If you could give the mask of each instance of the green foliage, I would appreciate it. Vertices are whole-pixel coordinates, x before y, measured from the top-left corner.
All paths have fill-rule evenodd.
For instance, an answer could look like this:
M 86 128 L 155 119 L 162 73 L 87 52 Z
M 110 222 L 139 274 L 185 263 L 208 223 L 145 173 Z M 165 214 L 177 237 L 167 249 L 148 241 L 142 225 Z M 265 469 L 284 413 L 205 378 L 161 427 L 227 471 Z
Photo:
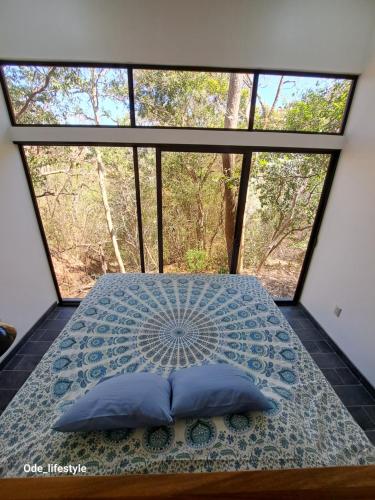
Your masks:
M 263 93 L 261 88 L 255 115 L 255 127 L 260 129 L 321 132 L 339 132 L 346 105 L 351 83 L 349 80 L 316 80 L 314 85 L 302 91 L 304 83 L 295 81 L 291 78 L 277 77 L 280 87 L 280 93 L 272 108 L 271 103 L 262 101 L 268 93 Z M 284 84 L 290 88 L 284 98 Z M 296 87 L 292 93 L 290 89 Z M 273 84 L 277 84 L 274 79 Z M 299 89 L 299 85 L 303 86 Z
M 325 88 L 320 88 L 304 93 L 301 99 L 293 103 L 286 109 L 285 116 L 286 129 L 291 130 L 305 130 L 323 132 L 339 132 L 347 100 L 348 93 L 350 88 L 350 82 L 345 80 L 334 81 L 333 84 Z
M 47 124 L 96 124 L 97 120 L 101 124 L 130 125 L 127 75 L 127 69 L 51 67 L 35 66 L 5 66 L 4 68 L 11 99 L 18 123 Z
M 228 268 L 224 266 L 220 266 L 217 271 L 219 275 L 220 274 L 228 274 Z
M 198 273 L 204 272 L 207 268 L 208 258 L 207 252 L 203 250 L 195 249 L 189 249 L 186 253 L 186 265 L 189 272 Z
M 251 267 L 257 267 L 284 242 L 296 248 L 295 244 L 305 242 L 311 230 L 324 181 L 329 159 L 329 155 L 285 153 L 258 153 L 253 164 L 250 183 L 252 187 L 249 198 L 247 210 L 252 210 L 252 214 L 247 216 L 246 221 L 248 247 L 245 252 L 245 263 Z
M 139 250 L 132 150 L 128 148 L 105 147 L 29 146 L 26 150 L 34 187 L 54 261 L 63 269 L 58 276 L 65 296 L 75 296 L 86 293 L 82 283 L 91 283 L 88 277 L 119 270 L 104 211 L 103 194 L 99 186 L 97 152 L 101 154 L 105 172 L 105 182 L 114 230 L 126 271 L 139 271 Z M 222 154 L 162 152 L 162 181 L 164 264 L 167 271 L 213 272 L 228 273 L 227 238 L 225 220 L 226 193 L 237 198 L 241 171 L 242 155 L 232 155 L 230 172 L 224 172 Z M 246 272 L 259 272 L 275 256 L 288 263 L 290 273 L 295 272 L 304 253 L 315 215 L 328 164 L 328 155 L 282 153 L 254 153 L 244 223 L 243 265 Z M 6 72 L 11 98 L 20 123 L 98 123 L 129 124 L 127 78 L 126 71 L 88 68 L 52 68 L 7 66 Z M 229 89 L 229 75 L 224 73 L 135 70 L 135 82 L 137 123 L 145 125 L 220 127 L 224 125 Z M 285 103 L 281 96 L 272 113 L 269 105 L 257 109 L 256 123 L 264 124 L 266 118 L 270 128 L 327 131 L 338 131 L 349 90 L 349 82 L 339 80 L 328 86 L 311 89 Z M 147 272 L 158 269 L 155 149 L 138 148 L 144 246 Z M 251 85 L 248 75 L 244 76 L 240 93 L 238 128 L 246 128 Z
M 150 125 L 184 127 L 223 127 L 226 110 L 226 106 L 229 87 L 229 74 L 223 73 L 170 71 L 156 70 L 152 71 L 146 70 L 135 70 L 135 96 L 137 103 L 138 123 L 142 125 Z M 241 101 L 238 127 L 246 129 L 247 123 L 246 112 L 250 97 L 250 88 L 244 83 L 241 93 Z

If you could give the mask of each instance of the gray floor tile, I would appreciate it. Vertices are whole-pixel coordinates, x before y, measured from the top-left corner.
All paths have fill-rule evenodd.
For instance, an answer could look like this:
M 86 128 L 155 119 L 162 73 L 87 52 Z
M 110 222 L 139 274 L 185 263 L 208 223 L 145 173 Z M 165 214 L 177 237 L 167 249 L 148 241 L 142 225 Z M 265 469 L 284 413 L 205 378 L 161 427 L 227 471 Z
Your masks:
M 47 319 L 58 319 L 59 311 L 60 313 L 60 309 L 61 308 L 57 307 L 49 313 L 47 317 Z
M 375 401 L 367 390 L 361 385 L 339 385 L 334 387 L 335 391 L 346 406 L 371 405 L 375 404 Z
M 50 341 L 27 341 L 21 348 L 18 352 L 20 354 L 36 354 L 34 355 L 44 354 L 48 349 L 52 342 Z
M 321 340 L 323 341 L 318 341 L 316 342 L 319 348 L 320 352 L 324 353 L 329 352 L 334 352 L 334 350 L 332 346 L 328 344 L 325 340 Z
M 27 379 L 31 372 L 29 371 L 7 370 L 2 370 L 0 373 L 0 385 L 1 389 L 19 389 Z
M 371 405 L 373 406 L 363 406 L 364 411 L 366 412 L 374 423 L 375 425 L 375 405 Z
M 38 340 L 43 341 L 52 341 L 56 339 L 61 332 L 61 330 L 44 330 L 39 337 Z
M 68 321 L 68 318 L 65 318 L 61 319 L 47 319 L 40 327 L 40 329 L 46 330 L 50 330 L 61 331 L 64 327 Z
M 41 355 L 20 355 L 19 358 L 21 358 L 13 369 L 14 370 L 25 370 L 32 371 L 37 365 L 40 361 L 42 357 Z
M 290 319 L 294 318 L 296 319 L 305 317 L 305 313 L 301 308 L 294 306 L 281 306 L 280 309 L 281 311 L 287 319 L 290 318 Z
M 372 431 L 366 431 L 366 434 L 372 444 L 375 446 L 375 430 L 370 430 Z
M 322 371 L 324 375 L 327 379 L 330 384 L 333 385 L 341 385 L 342 383 L 342 381 L 338 374 L 336 370 L 331 368 L 332 369 L 322 369 Z
M 41 340 L 41 338 L 43 335 L 47 330 L 39 328 L 37 329 L 36 329 L 28 339 L 28 341 L 36 341 Z
M 69 320 L 74 313 L 76 311 L 77 307 L 60 307 L 59 309 L 58 307 L 58 312 L 56 318 L 61 319 L 67 319 Z
M 293 329 L 297 329 L 301 328 L 300 323 L 300 318 L 289 318 L 288 321 L 290 325 Z
M 309 340 L 301 340 L 303 345 L 310 354 L 313 353 L 319 353 L 320 351 L 319 347 L 317 343 L 317 342 Z
M 0 411 L 3 411 L 9 403 L 14 396 L 15 396 L 18 391 L 18 389 L 0 389 Z
M 301 340 L 302 341 L 318 341 L 322 340 L 322 337 L 320 333 L 317 329 L 298 329 L 294 328 L 295 333 L 296 333 Z
M 306 318 L 302 318 L 298 320 L 299 324 L 298 328 L 303 329 L 316 329 L 316 325 L 310 319 Z
M 349 368 L 343 367 L 345 368 L 337 368 L 337 372 L 340 377 L 345 385 L 351 385 L 360 384 L 360 382 L 358 379 L 352 372 Z
M 332 352 L 333 353 L 313 353 L 312 356 L 314 360 L 320 368 L 334 368 L 345 367 L 345 365 L 343 361 L 336 353 Z
M 361 427 L 362 429 L 367 430 L 375 430 L 375 424 L 369 416 L 365 411 L 362 406 L 349 406 L 348 409 L 351 414 L 355 420 Z
M 3 370 L 9 370 L 13 369 L 22 358 L 22 355 L 15 354 L 17 355 L 13 355 L 9 361 L 7 362 L 3 368 Z

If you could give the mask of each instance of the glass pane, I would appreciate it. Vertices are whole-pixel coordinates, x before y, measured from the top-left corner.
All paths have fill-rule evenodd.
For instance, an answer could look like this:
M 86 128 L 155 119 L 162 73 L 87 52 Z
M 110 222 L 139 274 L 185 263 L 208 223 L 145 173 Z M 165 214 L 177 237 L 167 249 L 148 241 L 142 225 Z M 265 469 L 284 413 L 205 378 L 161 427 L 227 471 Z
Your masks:
M 351 80 L 328 78 L 319 78 L 261 74 L 259 77 L 254 125 L 254 129 L 321 132 L 332 133 L 339 133 L 351 85 Z
M 162 152 L 163 223 L 164 253 L 164 272 L 228 273 L 231 254 L 239 183 L 242 159 L 242 155 L 234 155 L 210 153 L 188 153 Z
M 25 151 L 42 220 L 62 296 L 66 298 L 84 297 L 94 284 L 97 277 L 105 273 L 125 271 L 132 272 L 140 272 L 133 161 L 131 148 L 100 147 L 84 146 L 75 147 L 55 146 L 26 146 Z
M 323 154 L 268 153 L 254 153 L 253 156 L 243 226 L 243 241 L 239 267 L 239 273 L 256 275 L 273 297 L 291 299 L 294 295 L 321 194 L 331 155 Z
M 248 123 L 253 75 L 210 72 L 161 70 L 134 70 L 135 108 L 137 125 L 150 126 L 191 127 L 214 128 L 247 128 Z
M 138 156 L 141 202 L 144 247 L 145 269 L 146 272 L 158 272 L 158 249 L 157 226 L 157 212 L 156 189 L 156 157 L 154 148 L 138 148 Z
M 110 68 L 88 68 L 45 66 L 4 66 L 4 72 L 17 124 L 102 125 L 130 125 L 129 110 L 128 75 L 126 69 Z

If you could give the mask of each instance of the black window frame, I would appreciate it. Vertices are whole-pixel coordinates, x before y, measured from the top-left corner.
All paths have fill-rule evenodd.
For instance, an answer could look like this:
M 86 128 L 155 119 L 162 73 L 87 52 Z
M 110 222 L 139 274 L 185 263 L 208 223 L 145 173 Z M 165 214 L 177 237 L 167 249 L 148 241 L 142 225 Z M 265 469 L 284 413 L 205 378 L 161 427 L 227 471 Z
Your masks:
M 113 128 L 191 130 L 227 131 L 246 132 L 289 133 L 325 135 L 344 135 L 358 78 L 357 74 L 345 74 L 335 73 L 274 70 L 249 68 L 232 68 L 200 66 L 161 65 L 116 63 L 44 61 L 0 60 L 0 82 L 4 95 L 11 123 L 15 127 L 71 127 L 94 128 Z M 62 67 L 83 68 L 92 67 L 97 68 L 126 69 L 128 74 L 129 109 L 130 115 L 130 125 L 103 125 L 81 124 L 21 124 L 16 122 L 14 111 L 4 71 L 4 66 L 38 66 L 49 67 L 53 66 Z M 198 127 L 154 126 L 136 125 L 135 98 L 133 69 L 176 71 L 234 73 L 253 74 L 253 84 L 247 128 Z M 259 75 L 272 75 L 321 78 L 344 79 L 352 81 L 351 83 L 339 132 L 321 132 L 311 131 L 258 129 L 254 128 L 254 121 Z
M 228 274 L 237 274 L 237 268 L 245 205 L 251 166 L 252 152 L 281 152 L 330 155 L 330 159 L 314 221 L 294 295 L 292 299 L 286 299 L 278 298 L 274 299 L 277 305 L 294 305 L 299 303 L 313 253 L 318 240 L 319 233 L 341 151 L 337 149 L 295 148 L 243 146 L 197 145 L 176 144 L 134 143 L 97 143 L 91 142 L 89 146 L 106 147 L 121 147 L 133 149 L 133 160 L 135 179 L 135 184 L 140 260 L 140 272 L 145 274 L 141 199 L 140 194 L 138 156 L 138 148 L 151 148 L 155 150 L 156 191 L 157 211 L 158 270 L 159 274 L 163 274 L 163 261 L 164 257 L 163 246 L 162 178 L 162 152 L 230 153 L 243 155 L 235 224 L 235 231 L 232 252 L 232 261 Z M 49 265 L 59 304 L 64 306 L 77 305 L 82 301 L 78 299 L 70 299 L 62 297 L 54 268 L 46 234 L 37 201 L 25 152 L 23 147 L 32 145 L 47 146 L 88 146 L 87 142 L 74 142 L 64 143 L 60 142 L 20 141 L 14 141 L 19 150 L 29 189 L 42 240 Z

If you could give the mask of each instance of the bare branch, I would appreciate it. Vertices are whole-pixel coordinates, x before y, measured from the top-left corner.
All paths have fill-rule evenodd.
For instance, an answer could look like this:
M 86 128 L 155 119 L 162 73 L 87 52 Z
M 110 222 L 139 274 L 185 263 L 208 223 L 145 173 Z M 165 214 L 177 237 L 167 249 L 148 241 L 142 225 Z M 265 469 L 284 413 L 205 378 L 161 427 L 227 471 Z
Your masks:
M 19 119 L 26 111 L 29 106 L 35 99 L 35 98 L 47 88 L 50 82 L 51 78 L 56 72 L 56 67 L 52 67 L 48 72 L 45 78 L 43 85 L 30 94 L 29 95 L 21 108 L 15 115 L 16 120 L 20 120 Z

